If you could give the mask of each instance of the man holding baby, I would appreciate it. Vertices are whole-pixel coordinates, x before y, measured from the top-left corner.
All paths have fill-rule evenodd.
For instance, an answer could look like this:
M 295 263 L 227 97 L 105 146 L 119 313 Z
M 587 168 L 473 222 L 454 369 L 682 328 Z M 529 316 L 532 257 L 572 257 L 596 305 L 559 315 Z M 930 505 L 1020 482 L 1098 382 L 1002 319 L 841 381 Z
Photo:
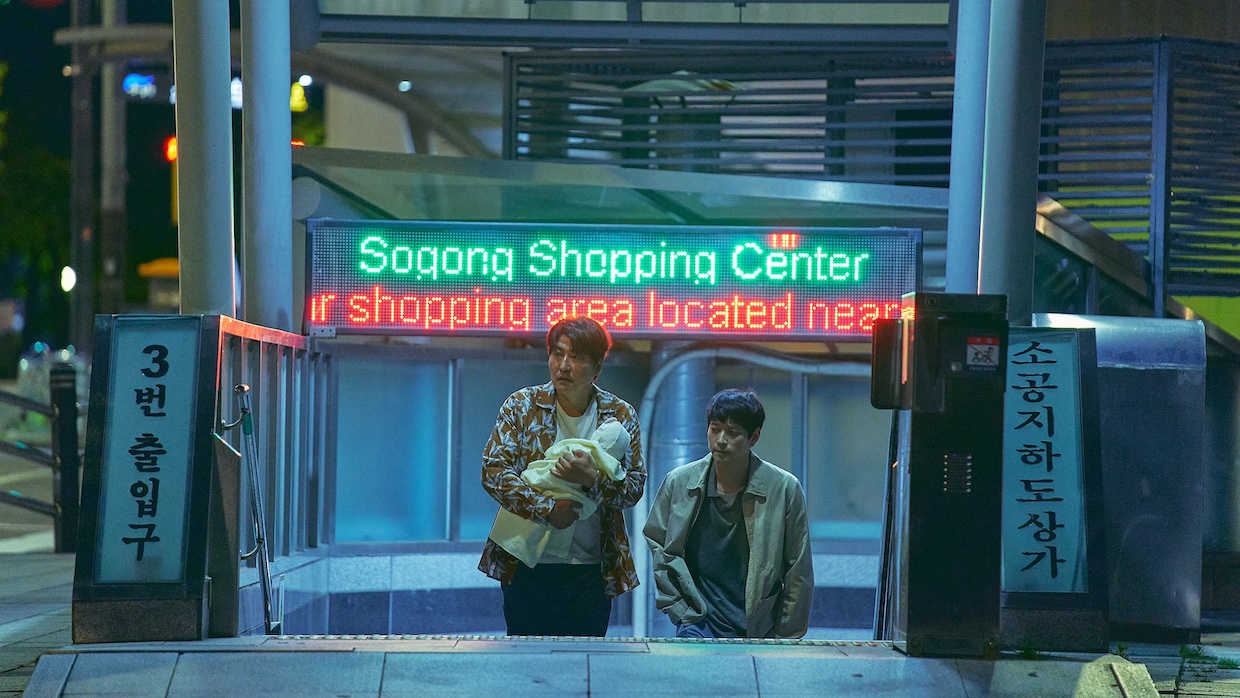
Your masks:
M 605 329 L 589 317 L 560 319 L 546 334 L 550 383 L 521 389 L 505 399 L 483 453 L 482 486 L 501 504 L 495 525 L 484 549 L 478 569 L 500 581 L 508 635 L 605 636 L 613 598 L 636 587 L 638 582 L 622 511 L 635 505 L 643 493 L 646 478 L 636 412 L 630 404 L 595 385 L 612 340 Z M 547 452 L 560 453 L 552 465 Z M 542 477 L 530 477 L 540 467 Z

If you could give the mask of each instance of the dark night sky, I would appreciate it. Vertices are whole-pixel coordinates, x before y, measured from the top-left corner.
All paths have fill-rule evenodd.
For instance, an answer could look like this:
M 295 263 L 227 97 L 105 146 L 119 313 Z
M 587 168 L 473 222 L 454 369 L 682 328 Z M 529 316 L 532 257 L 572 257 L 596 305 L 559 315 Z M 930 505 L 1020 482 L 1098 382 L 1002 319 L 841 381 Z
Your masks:
M 10 142 L 41 146 L 59 157 L 68 158 L 71 146 L 70 119 L 70 80 L 61 72 L 70 59 L 70 48 L 53 44 L 53 32 L 70 25 L 69 0 L 49 9 L 32 8 L 25 0 L 0 0 L 0 60 L 10 67 L 0 95 L 0 109 L 9 112 L 7 132 Z M 129 102 L 127 110 L 127 127 L 129 182 L 127 201 L 129 224 L 126 295 L 129 302 L 140 302 L 145 297 L 145 282 L 136 273 L 137 264 L 158 257 L 176 255 L 176 229 L 171 223 L 171 186 L 169 165 L 163 160 L 163 140 L 175 132 L 174 108 L 165 102 L 150 104 Z M 171 4 L 165 0 L 141 0 L 128 2 L 128 20 L 132 23 L 171 23 Z
M 53 45 L 53 31 L 69 25 L 69 1 L 49 10 L 34 9 L 21 0 L 0 1 L 0 62 L 8 63 L 9 73 L 3 84 L 0 107 L 9 113 L 8 132 L 11 138 L 31 138 L 45 145 L 56 154 L 67 158 L 69 151 L 69 80 L 62 75 L 62 67 L 69 62 L 69 48 Z

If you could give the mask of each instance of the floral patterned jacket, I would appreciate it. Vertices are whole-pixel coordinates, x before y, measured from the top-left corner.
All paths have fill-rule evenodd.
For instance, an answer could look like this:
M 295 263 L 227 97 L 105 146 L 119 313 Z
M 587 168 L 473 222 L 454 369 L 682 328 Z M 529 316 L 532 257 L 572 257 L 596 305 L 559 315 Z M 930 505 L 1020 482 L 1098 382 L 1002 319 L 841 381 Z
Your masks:
M 493 431 L 483 451 L 481 483 L 484 489 L 507 510 L 543 524 L 554 505 L 554 499 L 533 490 L 520 476 L 529 463 L 541 459 L 555 441 L 556 431 L 554 386 L 549 382 L 539 386 L 527 387 L 512 394 L 502 405 Z M 639 586 L 622 509 L 633 507 L 643 494 L 647 475 L 641 451 L 640 428 L 635 410 L 627 402 L 596 386 L 594 395 L 600 423 L 610 417 L 621 423 L 630 434 L 630 450 L 622 463 L 626 477 L 620 481 L 603 480 L 586 493 L 599 502 L 602 568 L 607 596 L 614 597 Z M 504 583 L 511 582 L 520 561 L 488 538 L 478 567 L 485 574 Z

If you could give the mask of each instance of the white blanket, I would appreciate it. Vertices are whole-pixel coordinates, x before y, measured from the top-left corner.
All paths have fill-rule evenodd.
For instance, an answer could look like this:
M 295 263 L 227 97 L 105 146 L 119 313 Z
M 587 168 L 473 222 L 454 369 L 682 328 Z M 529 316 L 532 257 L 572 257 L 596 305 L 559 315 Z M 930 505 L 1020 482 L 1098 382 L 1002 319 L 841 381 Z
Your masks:
M 597 503 L 586 494 L 582 486 L 554 476 L 552 471 L 560 456 L 573 451 L 584 451 L 590 455 L 595 468 L 601 476 L 617 481 L 624 480 L 624 472 L 620 462 L 628 450 L 630 437 L 626 429 L 619 422 L 609 420 L 598 427 L 589 439 L 570 438 L 558 442 L 549 448 L 542 459 L 530 463 L 522 473 L 522 477 L 534 490 L 558 499 L 566 499 L 581 503 L 579 518 L 588 518 L 597 510 Z M 549 551 L 561 557 L 566 556 L 572 541 L 575 525 L 560 529 L 524 518 L 501 507 L 489 535 L 490 539 L 531 567 L 535 566 L 544 553 Z

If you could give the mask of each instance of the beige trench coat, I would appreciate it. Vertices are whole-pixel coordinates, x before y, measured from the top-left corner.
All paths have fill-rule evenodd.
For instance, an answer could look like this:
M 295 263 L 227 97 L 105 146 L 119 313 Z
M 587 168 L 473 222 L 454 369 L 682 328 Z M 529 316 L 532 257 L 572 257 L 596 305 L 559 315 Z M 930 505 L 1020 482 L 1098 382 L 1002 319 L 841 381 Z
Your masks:
M 805 497 L 797 478 L 751 453 L 751 461 L 756 463 L 742 501 L 750 554 L 746 580 L 746 625 L 749 638 L 801 638 L 807 630 L 814 586 Z M 706 457 L 673 470 L 665 479 L 656 495 L 643 532 L 653 553 L 653 574 L 656 587 L 656 605 L 677 625 L 697 623 L 705 617 L 705 603 L 685 562 L 685 543 L 704 498 L 711 457 Z

